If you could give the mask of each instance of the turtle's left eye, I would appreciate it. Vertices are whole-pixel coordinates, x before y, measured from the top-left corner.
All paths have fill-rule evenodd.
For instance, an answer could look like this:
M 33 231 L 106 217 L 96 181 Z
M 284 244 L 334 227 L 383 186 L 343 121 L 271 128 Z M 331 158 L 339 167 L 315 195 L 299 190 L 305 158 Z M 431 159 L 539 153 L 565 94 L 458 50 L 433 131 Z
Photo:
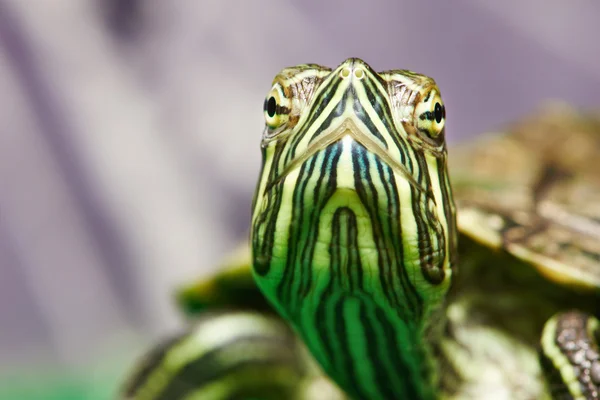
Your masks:
M 431 139 L 437 139 L 444 130 L 446 116 L 445 107 L 438 92 L 433 90 L 427 94 L 422 101 L 417 104 L 415 108 L 415 124 L 418 131 Z
M 264 115 L 266 124 L 270 130 L 275 130 L 283 126 L 287 123 L 291 109 L 291 101 L 287 98 L 284 95 L 283 89 L 280 84 L 276 83 L 267 96 L 264 103 Z

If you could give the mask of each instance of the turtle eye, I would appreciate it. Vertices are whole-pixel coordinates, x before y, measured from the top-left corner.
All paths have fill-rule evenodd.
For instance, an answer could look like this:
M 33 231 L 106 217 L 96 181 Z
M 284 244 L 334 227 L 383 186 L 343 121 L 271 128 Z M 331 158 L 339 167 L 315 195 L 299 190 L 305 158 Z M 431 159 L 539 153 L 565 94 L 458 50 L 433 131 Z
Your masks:
M 280 84 L 276 83 L 267 96 L 264 102 L 264 114 L 267 127 L 271 130 L 275 130 L 285 125 L 288 121 L 291 108 L 291 101 L 285 97 L 282 86 Z
M 444 129 L 446 116 L 444 103 L 442 101 L 441 97 L 437 91 L 432 90 L 415 106 L 415 123 L 417 130 L 432 140 L 440 136 Z

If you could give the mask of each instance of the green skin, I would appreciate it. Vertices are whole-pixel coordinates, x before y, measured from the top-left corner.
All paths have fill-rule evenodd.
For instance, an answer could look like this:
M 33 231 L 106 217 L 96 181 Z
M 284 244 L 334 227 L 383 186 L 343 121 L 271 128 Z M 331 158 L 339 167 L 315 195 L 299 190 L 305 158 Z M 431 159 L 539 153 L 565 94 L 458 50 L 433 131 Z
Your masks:
M 600 240 L 594 235 L 600 197 L 600 174 L 589 160 L 600 154 L 600 121 L 555 108 L 525 124 L 508 129 L 512 132 L 452 151 L 452 179 L 459 208 L 460 249 L 457 245 L 455 211 L 447 173 L 443 102 L 432 79 L 405 70 L 376 73 L 360 59 L 348 59 L 333 71 L 313 64 L 284 69 L 276 78 L 265 102 L 266 127 L 262 143 L 263 165 L 253 205 L 251 252 L 246 245 L 226 261 L 218 274 L 179 291 L 178 302 L 195 323 L 188 330 L 157 347 L 138 363 L 120 397 L 133 400 L 182 399 L 260 399 L 329 400 L 346 398 L 322 373 L 289 328 L 273 311 L 286 319 L 326 373 L 353 399 L 479 399 L 483 396 L 512 399 L 551 398 L 598 399 L 600 391 L 600 323 L 591 315 L 600 315 Z M 565 137 L 577 144 L 577 151 L 562 152 Z M 461 275 L 456 275 L 456 252 L 461 254 Z M 574 213 L 576 218 L 567 218 L 556 209 Z M 256 289 L 256 282 L 269 303 Z M 523 186 L 531 191 L 523 197 Z M 537 156 L 528 149 L 539 148 Z
M 338 390 L 329 384 L 329 391 L 321 391 L 316 395 L 310 389 L 319 382 L 320 374 L 298 339 L 284 322 L 274 316 L 251 311 L 213 309 L 213 311 L 203 312 L 186 331 L 164 341 L 141 359 L 122 389 L 121 398 L 129 400 L 174 400 L 178 399 L 199 400 L 242 399 L 279 400 L 283 398 L 293 400 L 334 400 Z
M 436 85 L 430 78 L 407 71 L 395 71 L 377 74 L 361 60 L 349 59 L 334 70 L 312 65 L 287 69 L 277 76 L 265 106 L 268 127 L 263 142 L 263 166 L 254 201 L 251 236 L 254 274 L 258 286 L 280 314 L 289 321 L 327 373 L 353 397 L 364 399 L 430 399 L 435 397 L 438 375 L 434 367 L 431 345 L 440 339 L 440 318 L 444 299 L 451 281 L 453 260 L 456 252 L 455 213 L 447 174 L 443 105 Z

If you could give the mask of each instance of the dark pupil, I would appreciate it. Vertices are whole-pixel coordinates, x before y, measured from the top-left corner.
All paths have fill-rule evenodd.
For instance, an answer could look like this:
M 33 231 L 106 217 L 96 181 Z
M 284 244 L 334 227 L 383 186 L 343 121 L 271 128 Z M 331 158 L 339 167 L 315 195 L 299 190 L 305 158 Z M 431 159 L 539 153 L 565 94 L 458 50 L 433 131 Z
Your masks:
M 274 97 L 270 97 L 267 103 L 267 113 L 271 118 L 275 115 L 276 111 L 276 101 Z
M 440 103 L 436 103 L 434 109 L 434 116 L 437 123 L 440 123 L 444 117 L 445 112 L 444 108 Z

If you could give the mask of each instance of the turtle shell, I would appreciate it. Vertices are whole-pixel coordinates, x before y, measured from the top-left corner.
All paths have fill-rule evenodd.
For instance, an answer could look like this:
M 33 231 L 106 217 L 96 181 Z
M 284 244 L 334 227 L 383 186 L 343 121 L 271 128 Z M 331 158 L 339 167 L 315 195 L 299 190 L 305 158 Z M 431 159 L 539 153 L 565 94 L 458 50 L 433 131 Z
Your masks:
M 538 111 L 510 126 L 500 134 L 491 133 L 479 136 L 474 140 L 449 149 L 449 167 L 456 206 L 458 229 L 464 235 L 489 248 L 502 249 L 535 268 L 546 278 L 559 284 L 582 289 L 599 290 L 600 283 L 600 114 L 581 113 L 563 104 L 547 104 Z
M 522 393 L 521 398 L 534 398 L 542 392 L 540 372 L 535 351 L 544 322 L 560 308 L 584 308 L 596 316 L 600 283 L 600 167 L 596 165 L 600 158 L 600 114 L 582 114 L 564 105 L 553 104 L 510 126 L 501 133 L 480 135 L 477 139 L 450 148 L 449 167 L 456 204 L 460 239 L 459 281 L 449 301 L 447 339 L 440 345 L 446 355 L 441 389 L 447 398 L 475 398 L 492 387 L 510 393 Z M 250 265 L 250 246 L 245 242 L 233 251 L 213 273 L 181 288 L 177 293 L 177 302 L 196 327 L 205 319 L 208 309 L 216 319 L 237 311 L 245 318 L 265 318 L 275 325 L 278 318 L 254 282 Z M 316 373 L 307 380 L 304 375 L 283 382 L 302 399 L 315 399 L 324 392 L 326 397 L 343 396 L 330 381 Z M 198 337 L 201 328 L 191 328 L 182 339 Z M 481 376 L 481 370 L 497 371 L 497 377 Z M 285 350 L 273 348 L 268 355 L 285 355 Z M 281 328 L 280 337 L 292 335 L 288 328 Z M 234 338 L 243 344 L 244 335 Z M 584 294 L 572 295 L 579 288 Z M 481 266 L 488 268 L 482 275 Z
M 534 266 L 542 276 L 560 285 L 587 290 L 600 290 L 600 113 L 582 113 L 563 103 L 552 103 L 541 107 L 538 111 L 496 133 L 481 134 L 475 139 L 450 148 L 449 167 L 457 212 L 458 229 L 462 235 L 460 242 L 474 241 L 486 247 L 506 252 L 527 264 Z M 177 302 L 189 317 L 210 307 L 228 307 L 243 309 L 272 310 L 254 283 L 250 267 L 251 256 L 248 242 L 243 242 L 227 257 L 214 274 L 183 287 L 177 294 Z M 471 256 L 472 246 L 463 246 L 460 263 Z
M 214 309 L 229 309 L 266 312 L 270 313 L 274 311 L 258 288 L 253 278 L 251 268 L 251 254 L 248 242 L 243 242 L 226 257 L 211 275 L 202 277 L 191 283 L 183 286 L 176 292 L 176 301 L 186 317 L 193 319 L 207 310 Z

